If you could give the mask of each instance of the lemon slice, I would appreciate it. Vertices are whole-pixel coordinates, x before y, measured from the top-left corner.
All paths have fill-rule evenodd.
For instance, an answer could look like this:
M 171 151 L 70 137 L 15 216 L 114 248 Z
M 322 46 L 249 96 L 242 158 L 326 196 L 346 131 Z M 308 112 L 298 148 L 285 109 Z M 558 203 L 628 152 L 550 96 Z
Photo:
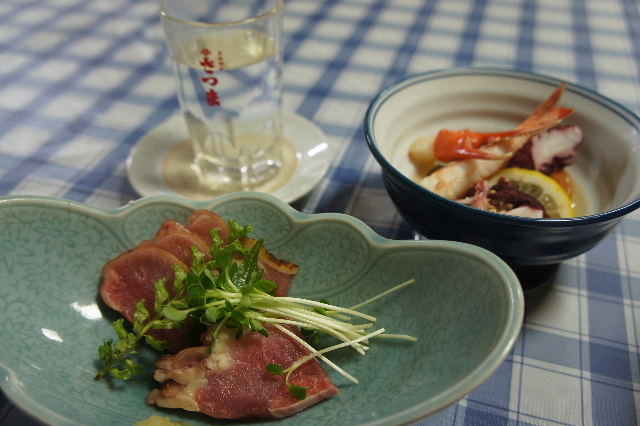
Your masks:
M 559 183 L 547 175 L 538 171 L 528 169 L 516 168 L 508 168 L 502 170 L 492 177 L 490 181 L 490 186 L 495 185 L 501 177 L 505 178 L 511 182 L 515 188 L 536 198 L 543 206 L 548 215 L 552 218 L 568 218 L 574 216 L 572 201 Z

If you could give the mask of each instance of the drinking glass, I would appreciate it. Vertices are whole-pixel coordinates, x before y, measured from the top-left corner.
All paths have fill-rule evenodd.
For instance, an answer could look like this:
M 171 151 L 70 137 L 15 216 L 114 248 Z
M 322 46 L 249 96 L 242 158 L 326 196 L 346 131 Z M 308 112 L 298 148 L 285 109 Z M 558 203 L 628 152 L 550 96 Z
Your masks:
M 283 0 L 164 0 L 161 7 L 161 19 L 170 55 L 173 61 L 179 103 L 191 138 L 194 157 L 193 168 L 203 186 L 216 190 L 231 191 L 251 189 L 275 177 L 282 167 L 283 126 L 282 121 L 282 83 L 283 45 L 282 26 Z

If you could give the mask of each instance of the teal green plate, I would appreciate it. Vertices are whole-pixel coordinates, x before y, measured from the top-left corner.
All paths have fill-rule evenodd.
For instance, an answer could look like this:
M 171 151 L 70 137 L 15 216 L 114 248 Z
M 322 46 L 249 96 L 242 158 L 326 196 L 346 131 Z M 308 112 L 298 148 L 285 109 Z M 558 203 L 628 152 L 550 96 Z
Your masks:
M 501 260 L 484 249 L 462 243 L 438 241 L 395 241 L 382 238 L 357 219 L 341 214 L 301 214 L 271 195 L 239 193 L 200 203 L 169 197 L 146 198 L 116 210 L 106 210 L 64 200 L 36 197 L 0 197 L 0 342 L 0 386 L 12 401 L 36 418 L 51 425 L 131 425 L 156 413 L 197 426 L 224 423 L 202 415 L 147 406 L 143 400 L 153 384 L 151 369 L 128 383 L 95 382 L 92 377 L 98 368 L 97 347 L 113 334 L 111 323 L 117 316 L 99 300 L 98 291 L 101 269 L 108 260 L 153 235 L 161 223 L 168 218 L 184 221 L 195 208 L 208 208 L 226 217 L 254 227 L 253 237 L 262 239 L 273 254 L 302 266 L 291 294 L 314 299 L 328 298 L 332 303 L 349 306 L 413 277 L 416 283 L 375 303 L 366 311 L 379 318 L 378 325 L 392 332 L 416 336 L 419 342 L 373 340 L 372 349 L 364 357 L 345 348 L 329 357 L 361 381 L 355 385 L 326 368 L 343 393 L 277 423 L 284 425 L 399 425 L 415 422 L 459 400 L 489 377 L 507 356 L 520 330 L 523 316 L 523 295 L 517 278 Z M 142 351 L 141 356 L 151 358 L 151 351 Z

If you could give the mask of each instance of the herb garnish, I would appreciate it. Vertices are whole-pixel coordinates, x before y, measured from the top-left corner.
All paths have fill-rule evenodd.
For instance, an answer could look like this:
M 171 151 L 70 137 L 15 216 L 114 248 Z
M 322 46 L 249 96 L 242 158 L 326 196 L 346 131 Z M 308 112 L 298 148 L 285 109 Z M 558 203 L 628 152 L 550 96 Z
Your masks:
M 127 380 L 134 374 L 140 373 L 143 367 L 130 358 L 129 354 L 135 354 L 138 342 L 143 339 L 155 349 L 163 350 L 166 344 L 150 335 L 150 330 L 182 327 L 188 318 L 195 319 L 204 326 L 215 326 L 211 334 L 212 342 L 208 349 L 208 354 L 212 351 L 219 331 L 224 327 L 236 328 L 236 338 L 240 339 L 246 330 L 259 332 L 268 338 L 268 332 L 264 324 L 269 323 L 298 341 L 312 352 L 286 369 L 276 364 L 267 365 L 267 370 L 274 375 L 286 375 L 286 383 L 292 395 L 299 399 L 306 399 L 306 388 L 289 384 L 289 379 L 293 371 L 312 358 L 318 357 L 341 374 L 357 384 L 358 380 L 326 358 L 324 353 L 343 347 L 350 346 L 361 354 L 365 353 L 370 338 L 377 336 L 415 341 L 414 336 L 386 334 L 383 328 L 370 332 L 377 318 L 357 311 L 362 307 L 415 281 L 410 280 L 351 308 L 343 308 L 332 305 L 327 300 L 315 301 L 292 297 L 276 297 L 277 284 L 262 277 L 264 273 L 258 266 L 258 257 L 264 241 L 259 240 L 250 248 L 243 247 L 241 240 L 254 230 L 250 225 L 240 226 L 234 221 L 229 221 L 231 234 L 225 243 L 216 230 L 212 230 L 211 260 L 205 263 L 205 255 L 196 247 L 191 248 L 194 258 L 190 272 L 179 266 L 175 266 L 174 297 L 167 290 L 163 279 L 155 283 L 156 295 L 152 314 L 145 307 L 144 300 L 137 303 L 132 333 L 124 328 L 124 319 L 117 320 L 112 324 L 120 340 L 114 343 L 113 339 L 106 340 L 99 348 L 99 356 L 104 367 L 95 377 L 97 381 L 108 374 L 116 378 Z M 312 345 L 318 343 L 319 334 L 334 336 L 340 343 L 317 351 Z M 306 341 L 287 329 L 283 324 L 298 325 Z M 357 317 L 367 321 L 359 324 L 352 323 L 352 317 Z

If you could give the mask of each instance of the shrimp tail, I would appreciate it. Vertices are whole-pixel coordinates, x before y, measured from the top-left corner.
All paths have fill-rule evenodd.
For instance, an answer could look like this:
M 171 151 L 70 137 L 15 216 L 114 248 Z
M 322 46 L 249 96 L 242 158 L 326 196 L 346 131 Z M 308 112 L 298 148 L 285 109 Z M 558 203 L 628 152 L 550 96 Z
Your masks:
M 485 133 L 473 132 L 468 129 L 460 130 L 454 130 L 444 129 L 439 132 L 433 144 L 434 155 L 437 160 L 444 163 L 460 160 L 471 159 L 500 160 L 508 158 L 514 153 L 509 153 L 498 155 L 480 150 L 482 146 L 495 144 L 515 137 L 530 136 L 548 129 L 554 127 L 574 112 L 572 109 L 556 106 L 566 87 L 565 81 L 542 103 L 536 108 L 532 114 L 513 130 L 502 132 Z

